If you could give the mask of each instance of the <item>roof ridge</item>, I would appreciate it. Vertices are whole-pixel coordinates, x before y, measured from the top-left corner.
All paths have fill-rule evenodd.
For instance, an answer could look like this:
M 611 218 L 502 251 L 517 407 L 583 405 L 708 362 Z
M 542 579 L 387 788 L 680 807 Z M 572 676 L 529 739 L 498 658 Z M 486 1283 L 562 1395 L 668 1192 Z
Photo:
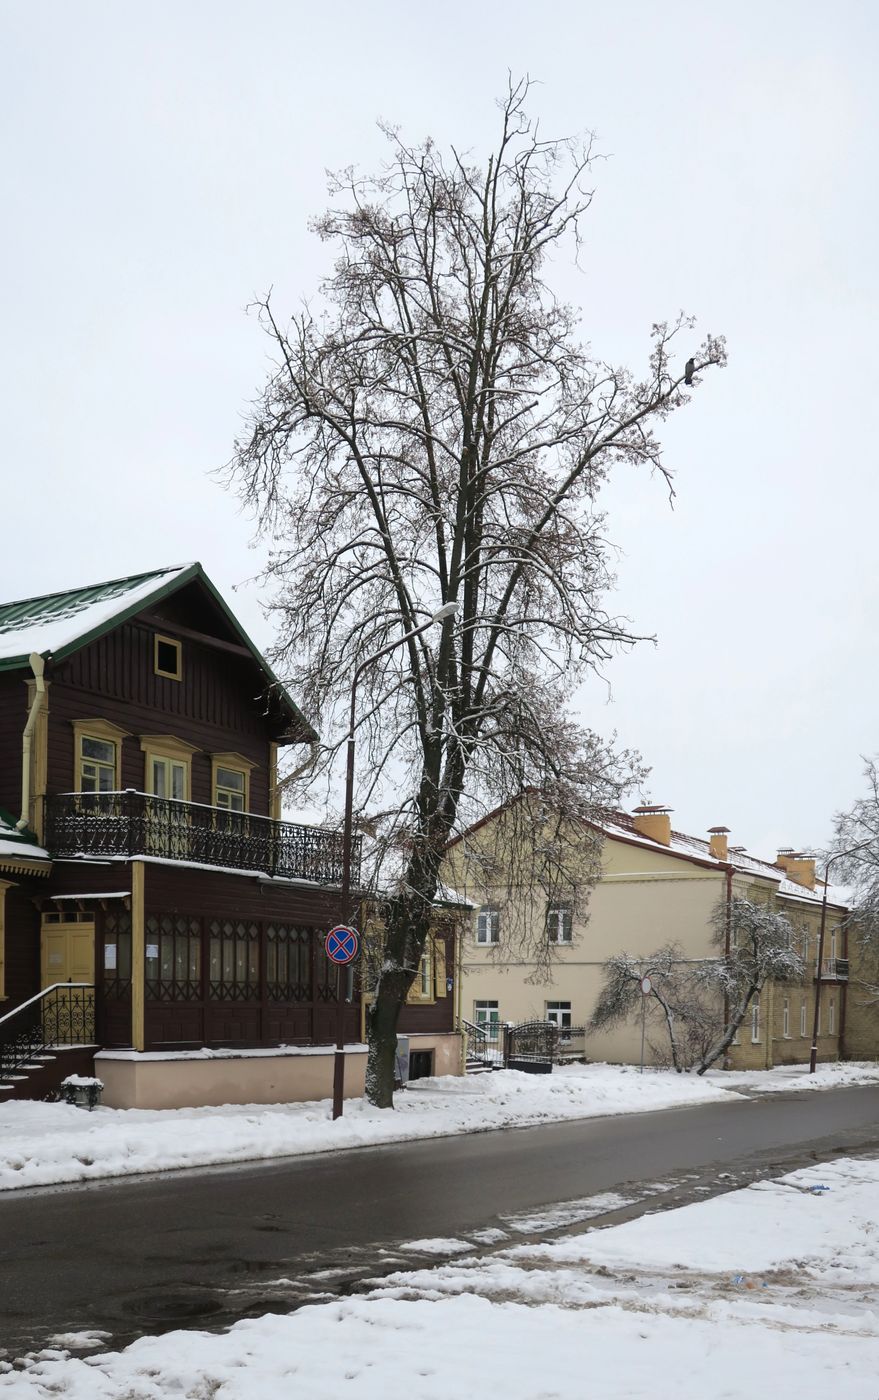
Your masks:
M 0 600 L 0 609 L 19 607 L 30 604 L 44 603 L 51 599 L 84 592 L 95 589 L 103 589 L 126 584 L 132 584 L 144 582 L 152 578 L 179 571 L 191 567 L 191 562 L 162 567 L 128 576 L 91 582 L 54 590 L 45 594 L 22 598 Z

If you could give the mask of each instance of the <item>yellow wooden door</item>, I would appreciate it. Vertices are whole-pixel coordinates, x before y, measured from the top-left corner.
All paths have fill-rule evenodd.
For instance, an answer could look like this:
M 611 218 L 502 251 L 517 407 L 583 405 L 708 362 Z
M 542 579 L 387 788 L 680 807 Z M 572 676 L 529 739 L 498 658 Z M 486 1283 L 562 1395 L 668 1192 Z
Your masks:
M 93 984 L 95 977 L 95 938 L 94 923 L 75 923 L 66 924 L 49 924 L 42 927 L 41 954 L 41 984 L 44 989 L 56 983 L 68 982 Z

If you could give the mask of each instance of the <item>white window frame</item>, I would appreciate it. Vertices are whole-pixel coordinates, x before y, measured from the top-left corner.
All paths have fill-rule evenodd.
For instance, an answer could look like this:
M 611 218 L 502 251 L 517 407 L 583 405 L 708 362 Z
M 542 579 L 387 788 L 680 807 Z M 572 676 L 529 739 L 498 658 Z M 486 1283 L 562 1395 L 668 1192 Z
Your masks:
M 758 1000 L 751 1003 L 751 1044 L 757 1044 L 761 1043 L 760 1017 L 760 1002 Z
M 474 1000 L 474 1024 L 481 1027 L 500 1024 L 499 1001 L 490 999 Z
M 800 1025 L 800 1036 L 805 1039 L 808 1035 L 808 1006 L 807 1001 L 804 997 L 801 1002 Z
M 488 905 L 482 907 L 477 914 L 476 933 L 476 943 L 483 946 L 495 946 L 499 944 L 500 910 L 496 906 Z
M 828 1003 L 828 1026 L 827 1031 L 828 1035 L 835 1035 L 836 1032 L 835 1027 L 835 997 L 830 997 Z
M 569 1029 L 573 1026 L 572 1013 L 572 1003 L 568 1001 L 546 1001 L 545 1006 L 545 1015 L 547 1022 L 555 1025 L 561 1030 Z
M 568 946 L 572 944 L 572 932 L 573 918 L 571 906 L 563 903 L 551 903 L 547 905 L 546 918 L 546 929 L 549 942 L 555 945 Z
M 791 1038 L 790 1027 L 790 1000 L 786 996 L 783 1001 L 783 1037 L 786 1039 Z

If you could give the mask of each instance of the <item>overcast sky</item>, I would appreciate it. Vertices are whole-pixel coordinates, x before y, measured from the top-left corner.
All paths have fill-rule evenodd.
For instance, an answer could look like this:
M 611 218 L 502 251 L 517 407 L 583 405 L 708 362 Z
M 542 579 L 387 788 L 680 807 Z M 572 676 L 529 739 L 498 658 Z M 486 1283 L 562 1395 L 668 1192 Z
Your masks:
M 710 376 L 664 434 L 678 495 L 673 513 L 660 482 L 628 471 L 608 490 L 609 533 L 620 549 L 616 605 L 657 642 L 613 663 L 606 688 L 587 687 L 582 708 L 592 726 L 640 749 L 653 770 L 649 793 L 675 808 L 674 824 L 695 834 L 720 821 L 760 854 L 826 839 L 831 813 L 859 792 L 860 754 L 879 750 L 876 714 L 877 520 L 876 372 L 879 7 L 873 1 L 707 4 L 702 0 L 619 0 L 616 4 L 454 0 L 435 5 L 247 0 L 156 0 L 144 5 L 65 0 L 1 0 L 0 60 L 5 216 L 0 227 L 3 436 L 1 597 L 19 597 L 198 557 L 260 644 L 272 640 L 256 588 L 231 589 L 259 569 L 247 522 L 209 474 L 228 458 L 242 412 L 264 377 L 266 346 L 245 305 L 271 284 L 285 309 L 313 291 L 329 256 L 306 227 L 325 202 L 325 169 L 355 163 L 372 169 L 385 153 L 375 118 L 481 153 L 495 136 L 495 106 L 509 69 L 541 80 L 531 104 L 553 135 L 593 129 L 609 159 L 598 167 L 582 270 L 557 268 L 558 289 L 584 308 L 584 331 L 601 357 L 642 365 L 651 322 L 685 309 L 729 339 L 730 368 Z

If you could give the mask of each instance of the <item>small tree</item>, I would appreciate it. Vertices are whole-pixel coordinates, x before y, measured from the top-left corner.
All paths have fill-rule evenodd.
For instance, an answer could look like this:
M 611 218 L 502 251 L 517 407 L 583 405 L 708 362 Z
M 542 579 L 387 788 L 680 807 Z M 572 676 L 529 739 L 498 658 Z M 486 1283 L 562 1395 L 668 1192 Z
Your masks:
M 565 248 L 575 257 L 590 200 L 591 141 L 545 139 L 525 109 L 530 84 L 513 84 L 501 104 L 497 145 L 482 164 L 454 150 L 444 155 L 431 140 L 413 147 L 387 127 L 391 158 L 372 179 L 347 170 L 331 182 L 338 201 L 315 225 L 336 252 L 319 311 L 281 322 L 267 297 L 259 307 L 275 362 L 236 451 L 231 475 L 275 546 L 267 575 L 275 584 L 279 639 L 274 659 L 326 740 L 309 778 L 312 787 L 329 772 L 341 742 L 352 673 L 361 665 L 356 813 L 369 812 L 378 832 L 372 879 L 385 892 L 383 953 L 368 1024 L 367 1095 L 377 1106 L 391 1106 L 397 1021 L 422 955 L 447 842 L 479 812 L 535 788 L 575 822 L 618 794 L 622 773 L 615 752 L 573 719 L 566 706 L 577 684 L 633 636 L 602 604 L 612 574 L 598 492 L 612 470 L 646 465 L 669 481 L 656 431 L 725 356 L 723 338 L 708 336 L 696 347 L 688 317 L 654 324 L 647 363 L 638 374 L 599 359 L 580 335 L 577 314 L 554 294 L 546 276 Z M 409 635 L 449 601 L 459 609 L 433 632 Z
M 646 975 L 651 979 L 651 989 L 647 996 L 651 1019 L 660 1021 L 666 1031 L 672 1066 L 679 1074 L 690 1067 L 694 1059 L 693 1048 L 703 1044 L 706 1019 L 716 1028 L 717 1018 L 708 1005 L 709 999 L 714 1000 L 694 974 L 679 944 L 668 943 L 642 959 L 623 951 L 604 962 L 604 985 L 590 1021 L 590 1030 L 602 1030 L 621 1023 L 637 1014 L 642 1002 L 641 982 Z
M 701 964 L 701 980 L 705 986 L 719 989 L 724 994 L 727 1016 L 722 1032 L 701 1058 L 697 1074 L 704 1074 L 721 1056 L 725 1055 L 744 1020 L 752 1000 L 760 995 L 768 981 L 787 982 L 801 980 L 805 969 L 803 959 L 794 947 L 792 926 L 785 916 L 774 911 L 769 905 L 738 896 L 719 902 L 712 915 L 713 937 L 722 954 L 719 960 Z

